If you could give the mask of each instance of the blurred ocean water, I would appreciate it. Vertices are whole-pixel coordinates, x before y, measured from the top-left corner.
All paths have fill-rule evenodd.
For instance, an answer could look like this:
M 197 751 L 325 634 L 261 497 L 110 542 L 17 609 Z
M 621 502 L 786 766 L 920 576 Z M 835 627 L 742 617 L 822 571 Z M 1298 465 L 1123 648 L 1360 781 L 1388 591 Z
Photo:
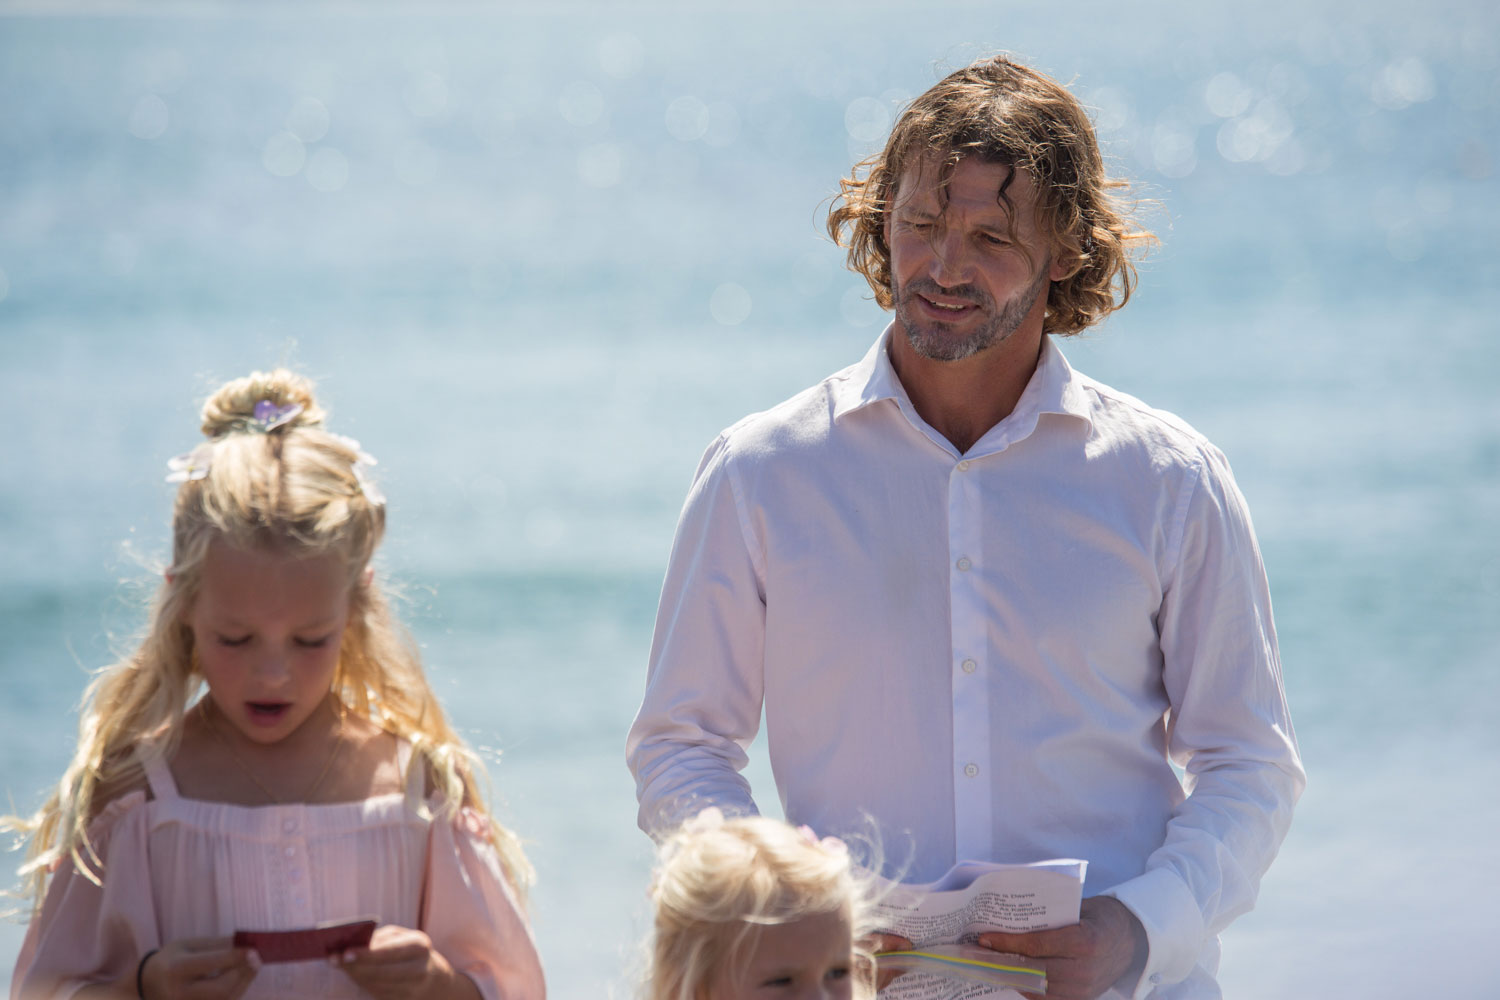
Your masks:
M 1288 688 L 1312 783 L 1258 908 L 1227 931 L 1222 981 L 1229 997 L 1413 995 L 1427 991 L 1436 962 L 1449 997 L 1495 996 L 1500 977 L 1487 963 L 1500 762 L 1500 401 L 1490 384 L 1500 348 L 1488 300 L 1500 277 L 1491 237 L 1500 221 L 1500 16 L 1489 3 L 1196 5 L 1089 1 L 1066 8 L 1023 4 L 652 4 L 460 5 L 0 4 L 0 384 L 9 423 L 0 440 L 0 788 L 13 808 L 33 809 L 66 763 L 85 674 L 129 641 L 166 538 L 170 499 L 162 463 L 194 443 L 200 399 L 223 379 L 285 361 L 317 377 L 335 428 L 365 442 L 391 502 L 391 535 L 382 558 L 453 717 L 490 761 L 503 817 L 527 837 L 540 874 L 533 914 L 554 997 L 631 997 L 649 862 L 620 748 L 639 696 L 656 597 L 676 515 L 700 451 L 720 428 L 856 359 L 880 331 L 883 316 L 820 230 L 837 179 L 882 138 L 900 104 L 972 57 L 1005 48 L 1069 83 L 1090 105 L 1116 169 L 1135 180 L 1163 244 L 1143 269 L 1140 295 L 1102 330 L 1063 346 L 1077 367 L 1186 418 L 1226 450 L 1252 507 L 1272 580 Z M 24 929 L 0 924 L 0 978 L 7 976 Z M 761 758 L 751 774 L 764 808 L 777 808 Z

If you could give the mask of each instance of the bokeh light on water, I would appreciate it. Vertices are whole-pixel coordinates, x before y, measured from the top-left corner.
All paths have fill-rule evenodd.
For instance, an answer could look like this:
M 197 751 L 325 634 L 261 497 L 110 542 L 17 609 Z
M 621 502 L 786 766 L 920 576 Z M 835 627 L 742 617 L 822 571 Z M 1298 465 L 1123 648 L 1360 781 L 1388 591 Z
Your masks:
M 713 6 L 265 6 L 0 9 L 0 387 L 16 420 L 0 441 L 0 748 L 11 798 L 27 805 L 61 767 L 83 666 L 106 662 L 109 632 L 126 636 L 139 620 L 115 581 L 142 575 L 120 546 L 159 556 L 168 501 L 160 463 L 193 441 L 196 400 L 221 379 L 287 360 L 320 378 L 337 427 L 373 450 L 393 509 L 386 564 L 406 585 L 407 609 L 444 697 L 471 740 L 502 755 L 495 782 L 542 870 L 534 914 L 557 998 L 629 995 L 623 971 L 641 926 L 646 857 L 619 748 L 638 695 L 656 590 L 691 469 L 715 432 L 858 358 L 886 318 L 822 233 L 823 210 L 853 163 L 878 149 L 899 108 L 949 69 L 1004 48 L 1064 81 L 1089 104 L 1113 172 L 1131 179 L 1161 243 L 1130 306 L 1102 330 L 1064 347 L 1083 370 L 1181 414 L 1225 448 L 1251 501 L 1272 578 L 1290 693 L 1314 780 L 1260 907 L 1225 936 L 1226 995 L 1410 996 L 1429 987 L 1421 969 L 1370 964 L 1369 954 L 1442 955 L 1448 994 L 1493 996 L 1482 888 L 1500 879 L 1485 845 L 1500 814 L 1476 789 L 1500 782 L 1496 728 L 1500 607 L 1500 407 L 1486 374 L 1500 363 L 1488 290 L 1500 285 L 1492 234 L 1500 223 L 1500 19 L 1491 3 L 1110 4 L 1092 0 L 1066 9 L 1005 4 Z M 0 926 L 0 968 L 13 957 L 20 931 Z M 772 811 L 769 778 L 759 757 L 752 778 Z

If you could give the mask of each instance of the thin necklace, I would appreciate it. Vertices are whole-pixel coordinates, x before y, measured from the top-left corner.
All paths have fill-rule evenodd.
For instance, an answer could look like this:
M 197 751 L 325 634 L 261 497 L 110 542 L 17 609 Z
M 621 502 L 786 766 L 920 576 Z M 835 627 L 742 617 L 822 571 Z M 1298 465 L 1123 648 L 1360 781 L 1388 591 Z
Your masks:
M 209 727 L 224 746 L 232 760 L 259 790 L 275 804 L 283 804 L 286 802 L 260 781 L 252 770 L 235 752 L 227 737 L 220 729 L 212 716 L 218 712 L 217 705 L 211 702 L 209 708 L 204 714 Z M 344 722 L 343 712 L 338 714 L 338 730 L 335 735 L 334 746 L 330 752 L 320 773 L 297 801 L 306 803 L 320 786 L 330 772 L 341 747 L 341 738 Z

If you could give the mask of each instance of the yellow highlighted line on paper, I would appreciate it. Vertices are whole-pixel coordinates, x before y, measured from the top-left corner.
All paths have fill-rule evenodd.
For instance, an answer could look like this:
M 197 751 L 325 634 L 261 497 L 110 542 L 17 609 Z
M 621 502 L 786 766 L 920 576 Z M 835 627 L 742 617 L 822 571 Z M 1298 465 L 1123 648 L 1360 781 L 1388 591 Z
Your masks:
M 877 958 L 889 956 L 910 956 L 923 957 L 947 963 L 972 966 L 1011 972 L 1035 975 L 1043 974 L 1044 969 L 1012 966 L 972 959 L 915 950 L 908 951 L 877 952 Z

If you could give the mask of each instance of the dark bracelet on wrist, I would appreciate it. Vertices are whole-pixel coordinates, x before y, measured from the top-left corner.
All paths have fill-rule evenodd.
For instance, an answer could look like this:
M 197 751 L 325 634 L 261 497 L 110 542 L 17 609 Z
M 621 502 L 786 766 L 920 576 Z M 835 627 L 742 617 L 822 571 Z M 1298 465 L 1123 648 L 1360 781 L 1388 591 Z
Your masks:
M 143 976 L 144 978 L 144 970 L 149 959 L 160 950 L 153 948 L 145 953 L 138 964 L 136 976 L 137 995 L 140 1000 L 145 1000 Z

